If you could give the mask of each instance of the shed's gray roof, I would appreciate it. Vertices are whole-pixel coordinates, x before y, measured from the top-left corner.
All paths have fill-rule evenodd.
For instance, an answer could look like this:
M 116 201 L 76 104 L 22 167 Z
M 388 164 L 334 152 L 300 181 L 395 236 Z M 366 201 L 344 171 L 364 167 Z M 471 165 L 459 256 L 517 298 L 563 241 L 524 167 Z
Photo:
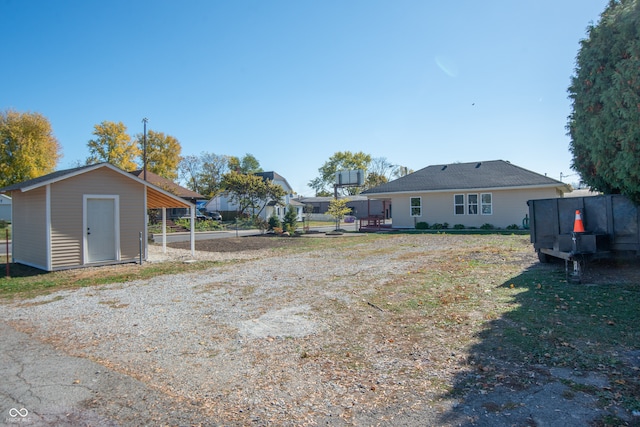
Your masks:
M 89 165 L 68 169 L 56 171 L 49 174 L 4 187 L 0 189 L 0 193 L 16 191 L 28 191 L 45 185 L 50 184 L 100 168 L 108 168 L 144 185 L 147 191 L 147 208 L 174 207 L 191 207 L 193 204 L 149 182 L 147 182 L 108 163 L 96 163 L 98 164 Z
M 86 169 L 94 169 L 100 166 L 100 164 L 93 164 L 79 167 L 56 171 L 42 176 L 0 188 L 0 192 L 9 192 L 37 186 L 38 184 L 50 181 L 56 181 L 60 178 L 70 175 L 74 175 L 81 172 Z
M 501 160 L 447 164 L 428 166 L 408 175 L 362 192 L 361 195 L 368 195 L 407 192 L 419 192 L 459 190 L 484 189 L 536 187 L 550 186 L 563 187 L 568 191 L 568 187 L 560 181 L 542 175 Z

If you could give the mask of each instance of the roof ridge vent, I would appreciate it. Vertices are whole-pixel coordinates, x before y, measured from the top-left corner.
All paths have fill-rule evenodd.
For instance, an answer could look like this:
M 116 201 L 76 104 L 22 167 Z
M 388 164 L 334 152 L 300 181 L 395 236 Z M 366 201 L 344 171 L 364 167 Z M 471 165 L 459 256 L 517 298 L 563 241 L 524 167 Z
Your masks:
M 481 162 L 478 162 L 475 167 L 475 168 L 479 168 L 482 164 Z

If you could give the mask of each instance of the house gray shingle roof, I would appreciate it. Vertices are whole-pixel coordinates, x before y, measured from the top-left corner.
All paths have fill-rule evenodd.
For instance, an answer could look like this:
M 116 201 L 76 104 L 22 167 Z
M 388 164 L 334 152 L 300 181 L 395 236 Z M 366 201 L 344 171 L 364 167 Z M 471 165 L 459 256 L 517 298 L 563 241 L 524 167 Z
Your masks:
M 562 182 L 514 165 L 506 161 L 500 160 L 489 161 L 435 165 L 428 166 L 413 173 L 365 191 L 360 194 L 365 195 L 382 194 L 389 193 L 460 190 L 538 186 L 566 186 Z
M 291 186 L 284 177 L 273 171 L 269 171 L 265 172 L 258 172 L 254 173 L 254 175 L 259 176 L 263 178 L 263 180 L 269 180 L 273 181 L 278 180 L 285 183 L 288 188 L 288 190 L 293 191 L 293 190 Z

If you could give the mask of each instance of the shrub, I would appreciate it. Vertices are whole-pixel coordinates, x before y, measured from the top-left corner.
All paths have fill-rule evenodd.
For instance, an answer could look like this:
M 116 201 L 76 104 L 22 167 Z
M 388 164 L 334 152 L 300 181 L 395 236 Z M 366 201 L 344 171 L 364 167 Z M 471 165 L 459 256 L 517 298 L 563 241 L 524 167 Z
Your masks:
M 444 224 L 438 223 L 434 223 L 431 227 L 431 229 L 438 230 L 446 228 Z
M 5 228 L 7 227 L 8 223 L 6 220 L 0 219 L 0 228 Z
M 282 226 L 280 219 L 274 214 L 268 218 L 268 229 L 270 230 L 274 230 L 274 232 L 276 228 L 281 228 Z
M 505 228 L 508 230 L 518 230 L 519 228 L 520 227 L 516 224 L 512 224 L 508 226 Z
M 465 226 L 462 224 L 456 224 L 452 227 L 457 230 L 465 229 Z
M 285 232 L 294 233 L 297 228 L 297 211 L 294 207 L 290 207 L 286 210 L 283 221 L 283 228 Z
M 418 222 L 417 224 L 416 222 L 415 228 L 418 230 L 424 230 L 429 229 L 429 226 L 427 222 Z
M 479 227 L 484 230 L 492 230 L 496 228 L 491 224 L 487 223 L 486 223 Z
M 443 227 L 444 229 L 448 229 L 449 227 L 449 225 L 446 221 L 444 224 L 443 222 Z

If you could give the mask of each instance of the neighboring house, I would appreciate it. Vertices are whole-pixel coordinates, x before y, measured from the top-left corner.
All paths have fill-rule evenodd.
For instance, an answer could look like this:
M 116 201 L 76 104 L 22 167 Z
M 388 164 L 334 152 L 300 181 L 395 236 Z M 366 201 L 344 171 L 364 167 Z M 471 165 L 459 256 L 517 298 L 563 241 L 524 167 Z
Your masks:
M 279 185 L 285 190 L 286 194 L 281 201 L 282 205 L 273 200 L 265 201 L 266 205 L 258 215 L 265 220 L 274 215 L 283 220 L 286 209 L 292 208 L 296 209 L 298 220 L 302 222 L 304 205 L 298 201 L 293 196 L 293 190 L 285 178 L 275 172 L 265 172 L 255 173 L 255 175 L 262 177 L 264 181 L 269 180 L 275 184 Z M 205 208 L 207 212 L 221 212 L 225 218 L 235 217 L 239 208 L 237 204 L 231 202 L 227 196 L 221 194 L 213 198 L 207 203 Z
M 11 222 L 12 214 L 12 198 L 4 194 L 0 194 L 0 220 L 4 221 Z
M 449 224 L 450 228 L 459 223 L 467 227 L 480 227 L 486 223 L 498 228 L 504 228 L 514 224 L 522 227 L 523 220 L 528 214 L 527 200 L 560 197 L 571 190 L 569 186 L 559 181 L 522 168 L 502 160 L 429 166 L 410 174 L 361 193 L 371 199 L 385 201 L 389 209 L 393 208 L 392 219 L 394 228 L 414 228 L 418 222 Z
M 194 205 L 171 193 L 107 163 L 93 165 L 58 171 L 38 178 L 1 188 L 0 193 L 11 193 L 13 206 L 12 251 L 13 261 L 48 271 L 80 267 L 132 262 L 146 258 L 147 240 L 146 225 L 147 209 L 162 208 L 194 208 Z M 192 231 L 191 240 L 193 254 L 194 239 Z M 143 240 L 139 240 L 142 232 Z
M 190 203 L 198 206 L 201 204 L 206 202 L 207 198 L 204 196 L 198 193 L 183 187 L 170 180 L 149 171 L 146 171 L 146 181 L 147 181 L 156 186 L 181 198 Z M 190 214 L 188 210 L 184 208 L 172 208 L 166 210 L 167 219 L 173 219 L 187 216 Z M 129 172 L 139 178 L 144 180 L 144 169 Z
M 373 200 L 361 195 L 340 196 L 340 198 L 348 198 L 347 207 L 351 208 L 351 215 L 359 219 L 375 215 L 379 215 L 388 219 L 390 214 L 389 210 L 385 208 L 384 204 L 382 200 Z M 316 215 L 322 215 L 327 213 L 330 203 L 335 197 L 299 197 L 295 199 L 306 206 L 312 206 L 311 214 Z

